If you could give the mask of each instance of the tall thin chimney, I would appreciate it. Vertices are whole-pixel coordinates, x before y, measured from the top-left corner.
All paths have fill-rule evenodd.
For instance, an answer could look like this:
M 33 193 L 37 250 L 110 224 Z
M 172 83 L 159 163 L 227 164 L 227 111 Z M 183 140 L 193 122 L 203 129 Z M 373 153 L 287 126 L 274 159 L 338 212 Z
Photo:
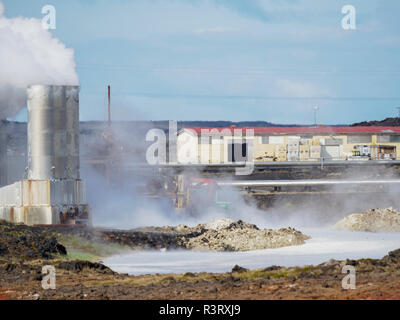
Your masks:
M 111 125 L 111 98 L 110 85 L 108 85 L 108 125 L 109 129 Z

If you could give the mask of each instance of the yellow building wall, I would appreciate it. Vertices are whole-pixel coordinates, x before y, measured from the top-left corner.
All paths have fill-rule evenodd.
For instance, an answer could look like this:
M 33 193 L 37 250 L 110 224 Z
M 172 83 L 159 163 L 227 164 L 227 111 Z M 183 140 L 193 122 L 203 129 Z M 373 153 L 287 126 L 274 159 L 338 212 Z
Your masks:
M 352 154 L 352 150 L 353 150 L 355 146 L 363 145 L 370 146 L 376 145 L 391 146 L 395 146 L 396 148 L 396 160 L 400 160 L 400 143 L 398 142 L 378 142 L 378 135 L 372 135 L 372 138 L 370 143 L 348 143 L 347 136 L 345 136 L 346 139 L 344 145 L 343 144 L 344 152 L 351 154 Z
M 340 148 L 340 159 L 344 160 L 348 160 L 352 157 L 352 153 L 354 146 L 363 145 L 379 145 L 396 146 L 396 159 L 400 160 L 400 142 L 377 142 L 377 135 L 372 135 L 371 142 L 369 143 L 348 143 L 347 135 L 316 135 L 310 136 L 306 136 L 309 137 L 308 142 L 309 147 L 314 146 L 323 145 L 324 139 L 339 139 L 343 141 L 343 143 Z M 277 145 L 271 144 L 259 144 L 256 135 L 255 161 L 268 161 L 264 159 L 256 159 L 266 154 L 272 154 L 273 146 L 277 147 Z M 312 153 L 310 149 L 309 156 L 307 155 L 308 147 L 304 147 L 301 145 L 299 145 L 299 161 L 316 161 L 320 160 L 321 155 L 317 153 L 314 153 L 314 157 L 312 157 Z M 288 139 L 292 135 L 283 135 L 283 146 L 287 146 Z M 277 160 L 278 153 L 275 148 L 275 159 L 278 161 L 284 161 L 283 156 L 284 152 L 283 151 L 280 153 L 281 159 Z M 287 147 L 286 150 L 287 153 Z
M 198 153 L 199 163 L 205 164 L 210 163 L 225 163 L 229 162 L 228 155 L 228 146 L 231 140 L 251 140 L 253 147 L 253 160 L 257 162 L 260 161 L 287 161 L 287 150 L 288 139 L 295 135 L 269 135 L 272 139 L 276 141 L 280 139 L 282 143 L 275 143 L 263 144 L 260 135 L 256 135 L 248 138 L 244 135 L 243 137 L 236 137 L 227 135 L 222 137 L 217 144 L 198 144 Z M 319 161 L 321 157 L 318 146 L 321 146 L 324 139 L 341 139 L 343 143 L 340 148 L 340 159 L 345 160 L 351 159 L 354 146 L 363 145 L 384 145 L 396 147 L 396 159 L 400 160 L 400 142 L 377 142 L 377 135 L 372 135 L 371 143 L 348 143 L 347 135 L 303 135 L 307 137 L 307 143 L 302 139 L 303 144 L 299 144 L 299 161 Z M 251 156 L 248 160 L 251 161 Z
M 214 163 L 215 164 L 227 162 L 227 156 L 225 159 L 224 154 L 224 144 L 222 143 L 218 143 L 214 142 L 211 144 L 208 143 L 206 144 L 199 143 L 198 147 L 199 163 L 204 164 Z

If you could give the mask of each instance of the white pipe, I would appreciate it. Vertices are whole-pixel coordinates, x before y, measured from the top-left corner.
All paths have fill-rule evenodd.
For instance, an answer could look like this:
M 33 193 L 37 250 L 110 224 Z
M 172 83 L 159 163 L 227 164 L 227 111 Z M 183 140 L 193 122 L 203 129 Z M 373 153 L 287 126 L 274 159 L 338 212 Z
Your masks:
M 390 179 L 386 180 L 253 180 L 235 181 L 231 181 L 217 182 L 217 186 L 238 186 L 236 187 L 244 186 L 260 186 L 264 187 L 285 186 L 302 186 L 325 185 L 348 185 L 355 184 L 353 185 L 366 184 L 370 185 L 377 184 L 400 184 L 400 179 L 395 179 L 389 180 Z

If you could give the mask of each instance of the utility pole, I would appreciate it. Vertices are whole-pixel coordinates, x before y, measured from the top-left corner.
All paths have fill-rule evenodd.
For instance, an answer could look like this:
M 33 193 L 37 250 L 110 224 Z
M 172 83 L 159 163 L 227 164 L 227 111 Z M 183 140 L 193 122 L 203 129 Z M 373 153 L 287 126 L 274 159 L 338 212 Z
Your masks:
M 396 108 L 398 111 L 398 118 L 400 118 L 400 106 L 397 106 Z
M 105 132 L 105 137 L 107 141 L 107 143 L 112 143 L 113 139 L 112 140 L 111 129 L 111 89 L 109 84 L 108 86 L 108 128 Z M 108 157 L 105 162 L 105 170 L 107 185 L 110 186 L 111 184 L 110 178 L 111 166 L 111 156 L 109 153 Z
M 110 85 L 108 85 L 108 126 L 110 129 L 111 125 L 111 100 L 110 89 Z

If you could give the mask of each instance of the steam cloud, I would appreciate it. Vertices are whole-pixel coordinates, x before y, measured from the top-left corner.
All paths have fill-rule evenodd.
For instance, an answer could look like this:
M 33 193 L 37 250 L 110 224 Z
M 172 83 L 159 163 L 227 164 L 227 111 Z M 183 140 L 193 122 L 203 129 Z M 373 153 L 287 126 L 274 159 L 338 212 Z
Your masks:
M 339 185 L 320 190 L 320 193 L 279 195 L 261 198 L 257 202 L 256 198 L 243 196 L 239 189 L 227 186 L 219 188 L 217 198 L 219 202 L 228 204 L 227 209 L 216 205 L 206 206 L 207 201 L 200 192 L 191 195 L 196 211 L 193 215 L 189 212 L 177 211 L 166 194 L 161 193 L 156 197 L 147 197 L 146 185 L 151 185 L 153 180 L 164 182 L 166 178 L 156 170 L 126 170 L 129 164 L 139 164 L 144 162 L 144 155 L 149 143 L 145 141 L 145 134 L 150 127 L 141 129 L 127 125 L 113 123 L 113 147 L 107 152 L 112 155 L 111 184 L 106 179 L 105 172 L 91 168 L 89 164 L 83 164 L 81 172 L 87 184 L 87 195 L 93 214 L 93 222 L 95 226 L 110 227 L 125 229 L 148 226 L 159 226 L 185 224 L 191 226 L 221 218 L 239 219 L 255 224 L 261 228 L 270 228 L 293 227 L 302 231 L 306 228 L 328 228 L 347 215 L 373 208 L 393 207 L 398 210 L 400 206 L 398 185 L 387 185 L 383 187 L 347 186 Z M 398 178 L 399 174 L 397 170 L 381 166 L 365 168 L 361 167 L 347 168 L 334 179 L 365 180 Z M 94 158 L 103 152 L 101 135 L 92 134 L 85 135 L 84 142 L 80 144 L 83 157 Z M 180 172 L 186 177 L 202 177 L 201 172 L 193 168 Z M 235 180 L 234 176 L 216 177 L 215 180 Z
M 14 117 L 26 104 L 26 87 L 31 84 L 56 85 L 79 85 L 78 75 L 75 70 L 74 50 L 68 48 L 51 34 L 48 30 L 44 29 L 40 19 L 19 17 L 13 18 L 8 18 L 4 16 L 4 6 L 0 1 L 0 113 L 0 119 L 4 119 L 8 117 Z

